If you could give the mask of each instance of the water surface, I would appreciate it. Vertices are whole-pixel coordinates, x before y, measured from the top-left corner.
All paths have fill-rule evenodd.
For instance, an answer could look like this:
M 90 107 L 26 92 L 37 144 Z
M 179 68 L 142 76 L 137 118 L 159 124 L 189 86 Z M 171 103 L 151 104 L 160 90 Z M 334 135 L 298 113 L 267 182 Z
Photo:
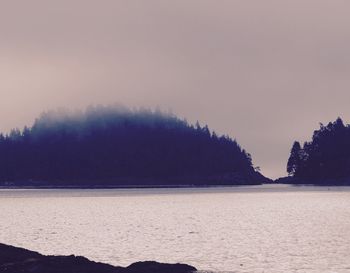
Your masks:
M 186 262 L 203 270 L 244 272 L 350 272 L 350 187 L 300 187 L 267 185 L 248 187 L 185 189 L 119 189 L 97 190 L 0 190 L 0 242 L 23 247 L 38 251 L 44 254 L 71 254 L 82 255 L 94 260 L 124 266 L 139 260 L 155 260 L 163 262 Z

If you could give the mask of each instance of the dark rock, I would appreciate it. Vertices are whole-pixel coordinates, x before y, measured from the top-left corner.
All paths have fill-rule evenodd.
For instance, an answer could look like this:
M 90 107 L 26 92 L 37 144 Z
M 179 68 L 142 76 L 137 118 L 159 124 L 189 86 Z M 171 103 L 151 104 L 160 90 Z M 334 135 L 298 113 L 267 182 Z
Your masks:
M 28 259 L 38 259 L 42 257 L 39 253 L 27 250 L 20 248 L 18 248 L 11 246 L 0 244 L 0 264 L 1 266 L 8 263 L 14 263 L 23 262 L 27 260 Z
M 133 264 L 126 268 L 122 267 L 117 267 L 110 265 L 91 261 L 83 257 L 75 256 L 45 256 L 35 252 L 2 244 L 0 244 L 0 272 L 3 273 L 189 273 L 197 270 L 195 267 L 183 264 L 163 264 L 155 262 L 140 262 Z
M 151 261 L 147 261 L 145 262 L 138 262 L 131 265 L 126 268 L 126 272 L 129 273 L 166 273 L 164 272 L 170 273 L 174 273 L 193 272 L 197 269 L 193 267 L 185 264 L 167 264 L 159 263 Z

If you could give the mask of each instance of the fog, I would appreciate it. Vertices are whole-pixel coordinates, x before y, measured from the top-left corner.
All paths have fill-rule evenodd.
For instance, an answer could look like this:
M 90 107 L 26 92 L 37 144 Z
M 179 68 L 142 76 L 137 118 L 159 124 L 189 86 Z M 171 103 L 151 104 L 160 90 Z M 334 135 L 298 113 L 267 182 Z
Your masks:
M 340 116 L 347 122 L 350 115 L 349 101 L 350 69 L 350 31 L 349 2 L 338 0 L 279 0 L 253 1 L 205 0 L 149 1 L 76 0 L 46 1 L 42 0 L 20 1 L 15 0 L 0 2 L 0 95 L 0 131 L 7 131 L 14 127 L 30 125 L 41 112 L 59 107 L 83 109 L 89 105 L 121 103 L 129 107 L 158 107 L 166 111 L 170 110 L 192 122 L 198 120 L 218 132 L 228 134 L 236 139 L 248 151 L 252 154 L 255 165 L 260 166 L 264 174 L 271 177 L 285 176 L 285 166 L 293 140 L 307 141 L 320 122 L 326 123 Z

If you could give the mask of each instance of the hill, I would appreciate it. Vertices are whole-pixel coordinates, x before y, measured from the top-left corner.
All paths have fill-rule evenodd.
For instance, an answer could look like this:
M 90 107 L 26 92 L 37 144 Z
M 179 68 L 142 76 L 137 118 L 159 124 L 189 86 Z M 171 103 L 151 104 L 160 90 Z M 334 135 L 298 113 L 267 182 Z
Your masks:
M 79 187 L 134 186 L 212 185 L 259 184 L 268 180 L 254 170 L 250 155 L 240 147 L 238 143 L 227 136 L 218 136 L 206 126 L 193 126 L 171 114 L 166 114 L 158 111 L 142 110 L 131 111 L 125 107 L 90 107 L 84 112 L 50 111 L 41 115 L 30 128 L 26 127 L 22 130 L 15 129 L 6 135 L 0 135 L 0 180 L 2 185 L 25 186 L 74 186 Z

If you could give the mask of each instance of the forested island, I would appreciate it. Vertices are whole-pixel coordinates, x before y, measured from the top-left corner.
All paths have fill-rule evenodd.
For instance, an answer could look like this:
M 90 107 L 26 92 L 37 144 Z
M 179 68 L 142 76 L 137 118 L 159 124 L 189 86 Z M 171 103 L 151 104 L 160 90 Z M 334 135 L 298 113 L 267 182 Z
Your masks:
M 191 186 L 259 184 L 270 181 L 253 168 L 251 156 L 234 140 L 227 136 L 218 136 L 215 132 L 211 132 L 207 126 L 202 126 L 198 123 L 194 126 L 172 114 L 148 110 L 133 110 L 123 107 L 99 107 L 88 107 L 85 111 L 50 111 L 42 114 L 31 127 L 26 127 L 22 130 L 14 129 L 8 134 L 0 134 L 0 185 L 7 186 L 103 187 L 134 186 L 166 186 L 187 185 Z
M 313 136 L 311 141 L 304 143 L 302 147 L 298 141 L 294 142 L 287 165 L 287 170 L 289 174 L 289 177 L 279 179 L 276 181 L 281 183 L 302 184 L 335 185 L 350 185 L 350 125 L 344 125 L 342 119 L 338 118 L 337 120 L 326 125 L 320 124 L 320 129 L 314 131 Z

